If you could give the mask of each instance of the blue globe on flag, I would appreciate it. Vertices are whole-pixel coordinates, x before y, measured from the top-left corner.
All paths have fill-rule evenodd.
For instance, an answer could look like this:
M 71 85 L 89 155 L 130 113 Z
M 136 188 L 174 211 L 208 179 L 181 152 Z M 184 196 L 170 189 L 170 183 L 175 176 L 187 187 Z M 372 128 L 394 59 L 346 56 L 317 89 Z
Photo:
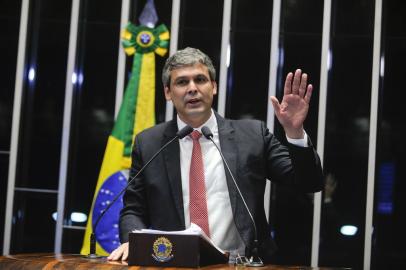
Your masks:
M 110 253 L 120 245 L 119 236 L 119 213 L 123 206 L 122 194 L 100 220 L 96 230 L 93 229 L 96 221 L 102 212 L 112 201 L 115 197 L 127 184 L 128 174 L 128 170 L 122 170 L 113 174 L 104 181 L 98 192 L 94 205 L 92 219 L 93 230 L 96 236 L 96 240 L 103 249 L 109 253 Z

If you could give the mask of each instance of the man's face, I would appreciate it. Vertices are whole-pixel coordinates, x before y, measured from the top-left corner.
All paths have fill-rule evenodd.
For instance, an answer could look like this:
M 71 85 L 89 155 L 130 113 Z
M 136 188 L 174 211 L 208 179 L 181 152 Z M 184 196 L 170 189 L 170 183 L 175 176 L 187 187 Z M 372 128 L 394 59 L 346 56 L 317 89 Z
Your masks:
M 169 87 L 165 87 L 165 96 L 167 100 L 172 100 L 173 103 L 181 119 L 188 124 L 202 120 L 206 121 L 211 116 L 211 108 L 213 97 L 217 92 L 217 86 L 215 81 L 211 81 L 207 67 L 200 63 L 198 63 L 191 66 L 187 66 L 172 70 L 170 78 L 171 78 Z

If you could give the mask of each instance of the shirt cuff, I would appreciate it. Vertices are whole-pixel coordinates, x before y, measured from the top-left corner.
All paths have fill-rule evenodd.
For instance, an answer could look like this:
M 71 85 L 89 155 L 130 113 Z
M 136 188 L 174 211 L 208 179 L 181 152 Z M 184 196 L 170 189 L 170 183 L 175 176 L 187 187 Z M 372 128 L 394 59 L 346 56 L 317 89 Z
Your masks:
M 300 139 L 296 139 L 288 138 L 290 137 L 286 136 L 288 142 L 294 145 L 302 147 L 308 147 L 308 137 L 306 132 L 304 130 L 304 138 Z

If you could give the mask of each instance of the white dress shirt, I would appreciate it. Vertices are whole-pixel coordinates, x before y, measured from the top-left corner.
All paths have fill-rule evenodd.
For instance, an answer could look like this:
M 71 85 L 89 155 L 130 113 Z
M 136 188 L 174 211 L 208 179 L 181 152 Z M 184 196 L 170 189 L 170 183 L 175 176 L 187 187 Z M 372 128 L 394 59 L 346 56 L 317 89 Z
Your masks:
M 211 141 L 202 136 L 199 141 L 201 146 L 204 166 L 207 202 L 210 237 L 215 244 L 222 249 L 231 253 L 244 254 L 245 246 L 238 232 L 234 222 L 227 184 L 224 166 L 220 155 L 217 149 Z M 182 186 L 183 200 L 185 223 L 186 228 L 190 227 L 189 196 L 189 176 L 191 156 L 193 147 L 192 139 L 188 136 L 180 140 L 180 155 Z M 213 112 L 211 116 L 205 124 L 195 130 L 201 131 L 202 126 L 208 126 L 213 134 L 213 139 L 220 148 L 217 120 Z M 178 130 L 182 129 L 186 124 L 177 116 Z

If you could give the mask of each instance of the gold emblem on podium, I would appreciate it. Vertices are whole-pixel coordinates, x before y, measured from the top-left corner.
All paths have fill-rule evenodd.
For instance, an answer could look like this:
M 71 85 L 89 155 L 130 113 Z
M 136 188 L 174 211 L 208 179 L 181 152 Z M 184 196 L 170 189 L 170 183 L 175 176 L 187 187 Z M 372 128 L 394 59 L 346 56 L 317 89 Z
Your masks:
M 153 252 L 152 256 L 156 261 L 161 262 L 166 262 L 172 259 L 173 258 L 172 249 L 173 246 L 169 239 L 165 237 L 159 237 L 154 241 L 153 248 Z

